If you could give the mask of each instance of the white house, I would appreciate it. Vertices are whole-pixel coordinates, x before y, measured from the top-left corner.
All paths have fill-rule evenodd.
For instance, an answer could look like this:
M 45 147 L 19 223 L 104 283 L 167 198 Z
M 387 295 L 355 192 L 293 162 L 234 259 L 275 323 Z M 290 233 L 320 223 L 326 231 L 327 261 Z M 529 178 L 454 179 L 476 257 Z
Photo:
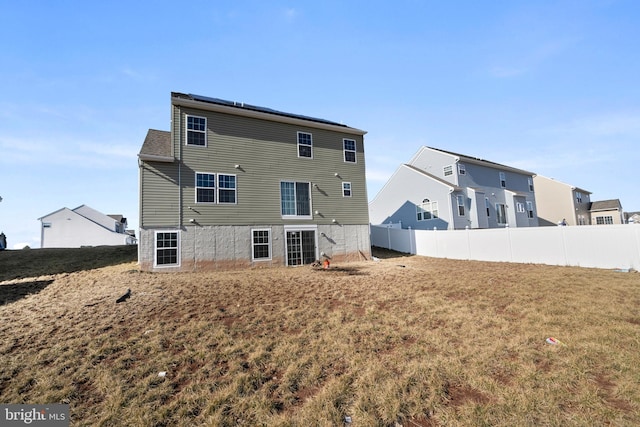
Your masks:
M 449 229 L 519 227 L 538 227 L 534 192 L 533 173 L 482 159 L 434 148 L 422 146 L 409 162 L 399 167 L 369 205 L 370 220 L 372 224 L 401 223 L 402 228 L 425 229 Z
M 69 248 L 86 246 L 121 245 L 136 244 L 135 234 L 127 230 L 127 220 L 121 215 L 105 215 L 86 205 L 82 205 L 72 210 L 65 207 L 39 218 L 41 222 L 41 248 Z

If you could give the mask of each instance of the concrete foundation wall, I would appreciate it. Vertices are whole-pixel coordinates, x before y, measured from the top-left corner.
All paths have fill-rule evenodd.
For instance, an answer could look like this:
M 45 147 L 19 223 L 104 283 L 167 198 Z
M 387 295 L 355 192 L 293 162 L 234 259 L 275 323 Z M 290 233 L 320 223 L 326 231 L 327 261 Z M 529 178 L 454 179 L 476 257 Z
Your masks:
M 141 270 L 163 272 L 241 268 L 256 268 L 286 265 L 286 250 L 285 225 L 245 226 L 205 226 L 191 225 L 176 229 L 167 228 L 160 231 L 179 231 L 179 266 L 154 266 L 155 244 L 155 232 L 159 229 L 140 229 L 139 234 L 139 261 Z M 320 260 L 327 258 L 333 263 L 371 259 L 371 250 L 368 225 L 334 225 L 318 225 L 316 229 L 316 257 Z M 253 229 L 271 229 L 271 261 L 253 261 L 251 241 Z M 287 230 L 292 229 L 293 225 L 287 225 Z M 303 228 L 308 230 L 309 225 Z

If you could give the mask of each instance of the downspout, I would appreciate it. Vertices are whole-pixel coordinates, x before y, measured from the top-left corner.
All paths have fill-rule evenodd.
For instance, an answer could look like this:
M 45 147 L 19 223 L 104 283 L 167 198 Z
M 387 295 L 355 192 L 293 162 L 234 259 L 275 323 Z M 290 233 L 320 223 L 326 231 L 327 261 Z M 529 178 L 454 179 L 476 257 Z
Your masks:
M 137 235 L 138 240 L 137 249 L 138 260 L 137 264 L 140 265 L 141 255 L 141 244 L 140 240 L 142 237 L 142 221 L 143 215 L 142 213 L 143 209 L 142 186 L 142 182 L 143 164 L 140 158 L 138 156 L 139 177 L 138 175 L 139 193 L 139 198 L 140 208 L 138 213 L 139 217 Z
M 178 153 L 178 219 L 177 224 L 179 229 L 182 229 L 182 195 L 181 176 L 182 154 L 182 137 L 183 135 L 181 115 L 182 115 L 181 110 L 177 107 L 178 111 L 178 141 L 179 148 Z

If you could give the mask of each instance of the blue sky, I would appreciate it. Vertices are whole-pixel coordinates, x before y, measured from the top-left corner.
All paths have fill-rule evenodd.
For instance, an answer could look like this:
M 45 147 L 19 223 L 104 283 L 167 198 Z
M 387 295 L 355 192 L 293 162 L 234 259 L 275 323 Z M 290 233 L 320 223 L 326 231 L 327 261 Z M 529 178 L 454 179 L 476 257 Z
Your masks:
M 592 191 L 592 200 L 619 198 L 625 211 L 640 211 L 640 193 L 637 189 L 638 143 L 640 139 L 640 3 L 634 0 L 518 1 L 236 1 L 146 2 L 16 1 L 0 0 L 0 197 L 0 231 L 7 233 L 9 248 L 25 244 L 40 247 L 40 217 L 63 207 L 74 208 L 84 203 L 106 214 L 124 214 L 131 228 L 138 228 L 138 181 L 137 154 L 149 128 L 169 130 L 170 91 L 212 96 L 340 122 L 368 131 L 365 140 L 369 200 L 373 198 L 395 169 L 425 145 L 478 157 L 524 169 Z

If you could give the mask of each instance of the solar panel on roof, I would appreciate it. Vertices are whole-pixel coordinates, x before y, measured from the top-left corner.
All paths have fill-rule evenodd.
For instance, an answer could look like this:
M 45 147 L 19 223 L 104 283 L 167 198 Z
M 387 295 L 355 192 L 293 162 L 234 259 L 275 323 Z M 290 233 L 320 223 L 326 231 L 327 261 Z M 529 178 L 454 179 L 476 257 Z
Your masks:
M 305 120 L 337 126 L 348 127 L 342 124 L 319 118 L 283 112 L 269 108 L 231 101 L 215 98 L 192 94 L 187 95 L 194 100 L 204 102 L 240 108 L 277 115 Z

